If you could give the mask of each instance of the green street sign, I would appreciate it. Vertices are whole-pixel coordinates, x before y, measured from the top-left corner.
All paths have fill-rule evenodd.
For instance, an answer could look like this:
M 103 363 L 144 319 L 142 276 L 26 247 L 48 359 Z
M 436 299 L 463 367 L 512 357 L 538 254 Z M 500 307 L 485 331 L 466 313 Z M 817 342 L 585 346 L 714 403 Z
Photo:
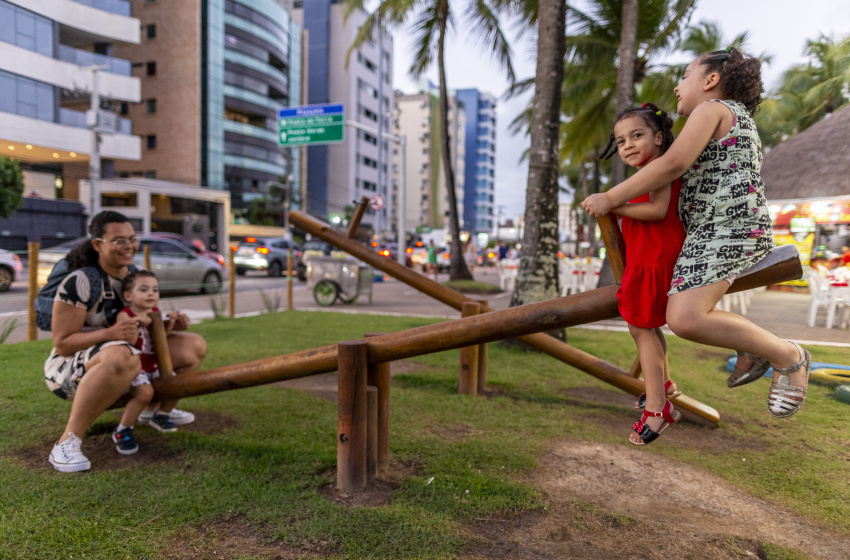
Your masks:
M 302 146 L 317 145 L 344 141 L 345 119 L 344 104 L 328 104 L 286 108 L 278 111 L 279 135 L 279 145 L 284 146 Z

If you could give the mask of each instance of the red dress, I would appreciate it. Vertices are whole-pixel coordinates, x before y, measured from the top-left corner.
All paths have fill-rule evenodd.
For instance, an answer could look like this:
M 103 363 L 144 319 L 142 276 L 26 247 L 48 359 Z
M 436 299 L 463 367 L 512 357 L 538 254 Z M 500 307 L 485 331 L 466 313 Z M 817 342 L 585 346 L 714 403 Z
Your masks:
M 625 269 L 621 285 L 617 292 L 618 306 L 621 315 L 628 324 L 642 328 L 656 328 L 666 324 L 667 295 L 672 277 L 673 269 L 682 248 L 685 237 L 685 230 L 677 212 L 681 181 L 677 178 L 671 185 L 670 203 L 664 218 L 656 221 L 639 220 L 627 217 L 622 217 L 622 231 L 625 243 Z M 649 201 L 649 193 L 630 201 L 634 203 Z

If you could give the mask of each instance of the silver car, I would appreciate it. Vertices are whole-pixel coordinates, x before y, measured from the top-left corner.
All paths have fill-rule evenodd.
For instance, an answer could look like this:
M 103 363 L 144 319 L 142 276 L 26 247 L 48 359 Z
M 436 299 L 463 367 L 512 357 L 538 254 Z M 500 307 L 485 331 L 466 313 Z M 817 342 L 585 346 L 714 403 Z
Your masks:
M 288 251 L 293 250 L 293 272 L 299 280 L 306 281 L 307 266 L 303 261 L 301 248 L 291 240 L 284 238 L 262 238 L 248 237 L 244 242 L 240 243 L 234 257 L 234 263 L 237 274 L 242 275 L 249 271 L 267 272 L 268 276 L 277 277 L 286 271 Z
M 10 289 L 11 285 L 20 275 L 23 269 L 21 261 L 17 254 L 6 250 L 0 249 L 0 293 Z
M 156 274 L 162 291 L 198 291 L 203 294 L 218 293 L 221 289 L 224 274 L 222 265 L 214 258 L 199 254 L 183 244 L 171 239 L 152 237 L 142 235 L 140 241 L 139 251 L 133 262 L 139 267 L 144 267 L 144 246 L 150 246 L 152 271 Z M 86 241 L 88 237 L 82 237 L 39 252 L 39 268 L 38 272 L 39 286 L 44 285 L 49 274 L 55 264 L 67 255 L 69 251 Z

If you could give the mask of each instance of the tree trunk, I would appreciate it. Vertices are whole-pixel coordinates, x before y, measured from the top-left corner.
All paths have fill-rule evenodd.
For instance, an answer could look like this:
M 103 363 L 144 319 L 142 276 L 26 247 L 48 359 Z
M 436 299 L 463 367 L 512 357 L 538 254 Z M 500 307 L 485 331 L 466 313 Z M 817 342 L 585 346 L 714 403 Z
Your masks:
M 566 4 L 564 0 L 540 0 L 539 7 L 537 60 L 534 97 L 530 124 L 531 140 L 526 198 L 525 225 L 519 269 L 510 305 L 515 306 L 541 301 L 559 296 L 558 259 L 558 178 L 559 166 L 558 149 L 563 61 L 565 53 L 565 30 Z M 562 329 L 559 337 L 565 336 Z
M 631 107 L 633 103 L 634 78 L 636 49 L 636 42 L 638 11 L 638 0 L 623 0 L 621 37 L 620 42 L 617 87 L 616 115 Z M 613 157 L 612 162 L 612 173 L 610 186 L 614 186 L 625 180 L 626 174 L 626 165 L 619 157 Z
M 441 0 L 438 7 L 439 17 L 438 62 L 439 84 L 439 107 L 441 127 L 441 151 L 448 197 L 450 231 L 452 236 L 450 250 L 450 280 L 472 280 L 473 277 L 466 264 L 463 253 L 460 233 L 454 172 L 451 154 L 451 136 L 448 129 L 448 96 L 446 80 L 444 52 L 447 20 L 449 11 L 448 0 Z M 436 205 L 440 201 L 434 201 Z

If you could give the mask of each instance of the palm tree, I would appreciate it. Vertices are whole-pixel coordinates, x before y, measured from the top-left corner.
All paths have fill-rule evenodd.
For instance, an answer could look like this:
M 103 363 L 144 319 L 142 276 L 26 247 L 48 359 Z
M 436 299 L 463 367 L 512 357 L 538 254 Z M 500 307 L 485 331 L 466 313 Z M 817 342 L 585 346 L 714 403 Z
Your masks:
M 615 114 L 619 114 L 632 106 L 634 98 L 635 72 L 635 57 L 637 45 L 637 32 L 638 4 L 637 0 L 623 0 L 621 33 L 618 62 Z M 624 162 L 618 158 L 614 158 L 612 164 L 611 185 L 617 185 L 626 178 L 626 167 Z
M 368 16 L 354 40 L 349 52 L 371 39 L 373 32 L 380 26 L 386 24 L 393 27 L 402 27 L 410 17 L 416 18 L 412 31 L 415 35 L 417 48 L 410 71 L 417 78 L 436 60 L 439 80 L 439 105 L 442 165 L 444 169 L 449 206 L 449 215 L 451 238 L 450 261 L 450 280 L 473 279 L 463 257 L 456 196 L 454 170 L 451 158 L 451 138 L 448 128 L 448 92 L 445 68 L 445 51 L 446 37 L 453 27 L 460 0 L 380 0 L 378 7 Z M 506 72 L 511 82 L 515 79 L 508 42 L 501 29 L 498 17 L 508 7 L 508 0 L 466 0 L 463 12 L 466 20 L 466 28 L 486 46 L 497 59 Z M 366 0 L 346 0 L 346 15 L 365 9 Z
M 809 62 L 792 67 L 783 74 L 779 90 L 765 101 L 756 115 L 756 120 L 763 143 L 767 146 L 775 145 L 789 136 L 800 132 L 848 103 L 848 90 L 850 86 L 850 37 L 838 41 L 822 36 L 817 40 L 808 40 L 805 53 L 810 58 Z
M 528 154 L 529 164 L 526 194 L 525 228 L 522 242 L 523 250 L 519 265 L 519 269 L 510 305 L 515 306 L 558 296 L 558 186 L 559 164 L 558 151 L 562 78 L 565 47 L 566 0 L 541 0 L 537 3 L 537 63 L 534 84 L 534 94 L 530 119 L 531 145 Z M 564 338 L 562 329 L 554 335 Z

